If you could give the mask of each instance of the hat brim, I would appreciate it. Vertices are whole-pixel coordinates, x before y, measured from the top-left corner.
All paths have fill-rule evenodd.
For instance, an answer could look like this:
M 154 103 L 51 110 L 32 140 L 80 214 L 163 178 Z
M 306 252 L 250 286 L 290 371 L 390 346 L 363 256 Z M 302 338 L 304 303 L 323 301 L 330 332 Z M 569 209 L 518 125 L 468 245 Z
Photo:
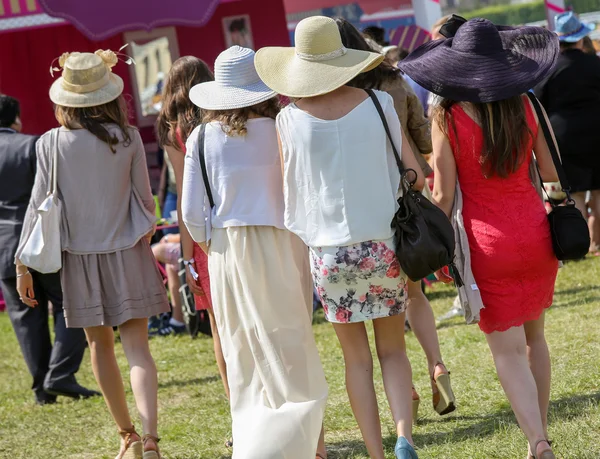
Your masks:
M 49 92 L 51 101 L 55 104 L 67 107 L 82 108 L 97 106 L 111 102 L 116 99 L 122 94 L 124 86 L 123 80 L 117 75 L 111 73 L 108 83 L 100 89 L 86 93 L 79 93 L 68 91 L 62 87 L 63 77 L 58 78 L 52 85 Z
M 506 99 L 526 92 L 544 80 L 555 66 L 559 53 L 559 41 L 554 33 L 538 27 L 498 27 L 504 50 L 496 54 L 481 54 L 461 52 L 452 49 L 453 38 L 431 41 L 422 45 L 398 64 L 399 68 L 418 84 L 436 95 L 452 100 L 476 103 L 486 103 Z
M 266 85 L 278 93 L 288 97 L 296 98 L 313 97 L 329 93 L 343 86 L 361 73 L 371 70 L 379 65 L 385 57 L 381 54 L 349 49 L 341 57 L 320 61 L 310 61 L 299 58 L 296 54 L 295 48 L 285 47 L 265 47 L 256 52 L 255 63 L 257 72 Z
M 215 81 L 210 81 L 193 86 L 189 94 L 189 98 L 194 104 L 203 109 L 210 110 L 234 110 L 252 106 L 266 101 L 277 96 L 277 93 L 268 87 L 261 81 L 243 87 L 227 86 L 220 84 Z
M 567 43 L 575 43 L 584 38 L 593 32 L 596 28 L 596 24 L 590 23 L 582 23 L 582 29 L 577 33 L 572 35 L 564 36 L 559 35 L 559 41 Z

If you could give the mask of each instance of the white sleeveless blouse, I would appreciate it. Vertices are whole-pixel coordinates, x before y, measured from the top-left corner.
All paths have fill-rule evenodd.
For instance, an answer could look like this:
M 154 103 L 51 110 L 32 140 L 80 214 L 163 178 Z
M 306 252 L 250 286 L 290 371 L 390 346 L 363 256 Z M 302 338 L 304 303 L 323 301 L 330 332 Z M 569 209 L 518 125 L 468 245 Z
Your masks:
M 348 114 L 336 120 L 323 120 L 306 113 L 293 104 L 281 111 L 277 119 L 277 128 L 281 139 L 284 167 L 285 224 L 288 229 L 299 236 L 309 247 L 322 247 L 343 246 L 371 240 L 385 240 L 393 237 L 391 222 L 397 208 L 396 198 L 400 182 L 400 174 L 381 120 L 371 99 L 367 98 Z M 396 147 L 400 153 L 402 139 L 400 123 L 390 95 L 380 91 L 375 91 L 384 111 Z

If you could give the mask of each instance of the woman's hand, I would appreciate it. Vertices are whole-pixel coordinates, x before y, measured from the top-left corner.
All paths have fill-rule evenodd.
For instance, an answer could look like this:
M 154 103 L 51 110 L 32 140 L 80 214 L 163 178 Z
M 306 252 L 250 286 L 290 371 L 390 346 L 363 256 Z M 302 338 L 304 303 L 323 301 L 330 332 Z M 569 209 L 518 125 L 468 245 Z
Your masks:
M 204 292 L 198 280 L 194 277 L 192 273 L 192 269 L 196 270 L 195 269 L 194 265 L 187 265 L 186 268 L 186 282 L 190 289 L 192 293 L 198 296 L 205 296 Z
M 19 294 L 21 301 L 27 306 L 32 308 L 36 307 L 38 303 L 35 299 L 35 295 L 34 290 L 32 274 L 28 271 L 22 273 L 18 273 L 17 282 L 17 290 Z
M 445 267 L 435 272 L 434 274 L 437 280 L 445 284 L 453 283 L 453 279 L 450 274 L 448 267 Z
M 145 237 L 148 241 L 150 243 L 152 238 L 156 232 L 157 225 L 155 222 L 152 228 L 145 236 Z

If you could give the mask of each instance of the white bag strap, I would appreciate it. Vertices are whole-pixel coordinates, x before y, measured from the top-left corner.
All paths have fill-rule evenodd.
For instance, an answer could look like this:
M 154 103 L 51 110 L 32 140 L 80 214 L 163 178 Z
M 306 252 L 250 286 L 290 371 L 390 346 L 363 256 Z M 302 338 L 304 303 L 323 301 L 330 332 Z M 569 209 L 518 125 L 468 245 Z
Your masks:
M 52 160 L 50 172 L 50 181 L 49 186 L 48 195 L 55 195 L 57 191 L 57 181 L 58 159 L 58 138 L 59 128 L 51 129 L 51 143 L 53 151 L 52 152 Z

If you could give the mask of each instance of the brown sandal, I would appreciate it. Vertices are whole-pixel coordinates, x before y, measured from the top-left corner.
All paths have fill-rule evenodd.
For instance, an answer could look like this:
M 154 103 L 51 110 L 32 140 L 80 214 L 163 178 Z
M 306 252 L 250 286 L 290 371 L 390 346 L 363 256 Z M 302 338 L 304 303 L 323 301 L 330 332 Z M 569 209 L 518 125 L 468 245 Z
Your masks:
M 418 418 L 418 413 L 420 402 L 420 397 L 414 386 L 412 388 L 412 408 L 413 422 L 416 422 Z
M 452 390 L 450 378 L 450 373 L 442 362 L 438 362 L 434 367 L 434 371 L 431 377 L 432 378 L 433 386 L 438 391 L 434 391 L 432 395 L 433 405 L 434 408 L 437 413 L 442 416 L 455 411 L 456 407 L 456 401 Z M 443 372 L 435 376 L 435 371 L 439 366 L 443 367 Z
M 119 453 L 115 459 L 143 459 L 144 454 L 143 449 L 143 444 L 141 440 L 132 440 L 132 436 L 135 435 L 139 438 L 139 434 L 135 431 L 135 425 L 130 428 L 119 431 L 119 434 L 123 440 L 123 444 Z
M 149 434 L 145 434 L 142 439 L 144 447 L 143 455 L 143 459 L 161 459 L 162 457 L 158 448 L 158 444 L 161 440 L 157 437 L 153 436 Z M 156 445 L 157 449 L 155 450 L 145 450 L 146 442 L 151 439 Z
M 543 439 L 544 440 L 540 440 L 535 444 L 533 453 L 531 452 L 528 453 L 528 459 L 556 459 L 556 458 L 551 448 L 551 442 L 547 440 Z M 548 449 L 544 450 L 540 456 L 539 457 L 535 455 L 536 454 L 538 445 L 542 443 L 547 443 L 548 445 Z

